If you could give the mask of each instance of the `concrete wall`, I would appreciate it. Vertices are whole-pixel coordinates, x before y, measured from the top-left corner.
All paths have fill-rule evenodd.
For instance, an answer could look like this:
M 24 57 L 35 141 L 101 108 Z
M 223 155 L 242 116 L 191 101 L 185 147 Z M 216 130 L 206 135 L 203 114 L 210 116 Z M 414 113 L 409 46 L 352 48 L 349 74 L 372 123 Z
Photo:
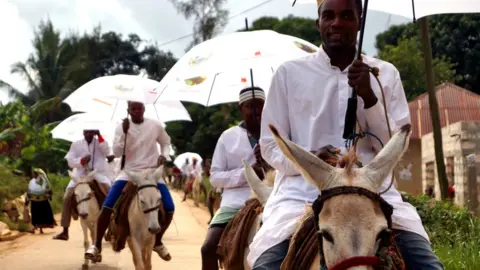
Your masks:
M 458 122 L 443 128 L 442 133 L 444 155 L 445 159 L 445 164 L 448 157 L 453 157 L 453 169 L 455 189 L 456 189 L 455 203 L 462 205 L 466 205 L 468 194 L 468 172 L 466 156 L 476 153 L 480 153 L 480 121 L 467 121 L 465 122 Z M 434 149 L 433 132 L 422 137 L 421 143 L 422 167 L 422 189 L 425 190 L 427 183 L 427 177 L 425 171 L 428 162 L 435 162 L 435 154 Z M 435 166 L 435 195 L 438 200 L 440 197 L 440 193 L 437 174 Z M 477 160 L 477 170 L 480 174 L 480 160 Z M 477 176 L 477 183 L 480 179 L 480 175 Z
M 422 178 L 422 170 L 421 139 L 412 139 L 409 143 L 409 148 L 405 153 L 403 157 L 398 164 L 395 171 L 396 186 L 399 191 L 406 192 L 413 195 L 419 195 L 423 193 Z

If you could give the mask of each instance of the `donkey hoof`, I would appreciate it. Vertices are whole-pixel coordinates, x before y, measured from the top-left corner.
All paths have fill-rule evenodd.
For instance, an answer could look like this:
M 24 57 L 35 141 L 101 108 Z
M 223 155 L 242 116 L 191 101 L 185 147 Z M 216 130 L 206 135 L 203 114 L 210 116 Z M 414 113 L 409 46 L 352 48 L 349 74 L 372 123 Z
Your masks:
M 88 264 L 82 264 L 82 270 L 87 270 L 89 268 Z

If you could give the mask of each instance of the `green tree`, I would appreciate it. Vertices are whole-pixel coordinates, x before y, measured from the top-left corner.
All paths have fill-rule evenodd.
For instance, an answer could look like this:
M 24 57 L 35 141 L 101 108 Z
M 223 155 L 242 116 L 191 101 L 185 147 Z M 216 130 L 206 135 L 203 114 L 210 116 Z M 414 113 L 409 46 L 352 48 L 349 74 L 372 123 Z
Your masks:
M 34 167 L 39 167 L 51 172 L 63 172 L 67 167 L 64 158 L 70 144 L 65 141 L 53 139 L 50 133 L 56 123 L 52 123 L 47 125 L 42 124 L 38 120 L 47 107 L 51 106 L 57 102 L 54 98 L 48 101 L 39 102 L 29 107 L 18 101 L 9 103 L 4 106 L 0 107 L 0 126 L 3 130 L 0 134 L 0 141 L 3 141 L 0 145 L 0 151 L 1 163 L 6 164 L 26 174 Z
M 397 46 L 391 45 L 385 45 L 378 53 L 378 57 L 393 64 L 399 70 L 405 91 L 408 100 L 411 100 L 420 95 L 426 92 L 426 83 L 424 59 L 423 54 L 417 40 L 413 38 L 404 38 L 399 41 Z M 436 85 L 449 81 L 453 81 L 459 76 L 455 76 L 455 72 L 454 65 L 450 63 L 446 57 L 434 58 L 434 66 Z
M 224 6 L 228 0 L 191 0 L 187 1 L 177 0 L 168 0 L 174 5 L 178 12 L 182 14 L 187 20 L 193 18 L 194 23 L 193 30 L 193 40 L 188 49 L 202 42 L 212 38 L 216 35 L 221 32 L 228 22 L 228 10 L 224 9 Z
M 271 17 L 267 16 L 259 18 L 253 22 L 251 27 L 249 27 L 249 31 L 262 30 L 272 30 L 282 34 L 294 36 L 303 39 L 312 43 L 318 46 L 321 44 L 321 38 L 319 33 L 315 26 L 316 24 L 314 19 L 292 16 L 294 15 L 290 15 L 282 19 L 279 19 L 275 17 Z M 239 31 L 246 31 L 243 29 Z
M 458 77 L 455 77 L 455 83 L 460 86 L 480 94 L 480 67 L 478 64 L 480 61 L 480 31 L 480 14 L 449 14 L 445 15 L 438 15 L 429 17 L 430 33 L 434 58 L 441 59 L 444 55 L 449 58 L 451 63 L 455 65 L 455 70 Z M 376 37 L 376 46 L 379 51 L 383 50 L 385 46 L 390 45 L 397 46 L 403 38 L 414 38 L 420 41 L 420 35 L 417 26 L 413 23 L 396 26 L 393 26 Z
M 30 55 L 25 63 L 19 62 L 12 65 L 11 73 L 16 73 L 22 75 L 28 82 L 29 88 L 26 94 L 19 90 L 12 87 L 3 81 L 0 81 L 0 87 L 3 86 L 11 96 L 18 98 L 26 105 L 32 105 L 37 102 L 45 101 L 55 99 L 57 102 L 46 111 L 42 120 L 45 123 L 65 119 L 71 112 L 69 106 L 60 102 L 66 97 L 75 89 L 71 79 L 75 70 L 75 66 L 81 66 L 84 59 L 81 55 L 74 53 L 75 43 L 75 39 L 61 39 L 59 31 L 55 29 L 50 20 L 41 22 L 34 34 L 33 44 L 34 52 Z

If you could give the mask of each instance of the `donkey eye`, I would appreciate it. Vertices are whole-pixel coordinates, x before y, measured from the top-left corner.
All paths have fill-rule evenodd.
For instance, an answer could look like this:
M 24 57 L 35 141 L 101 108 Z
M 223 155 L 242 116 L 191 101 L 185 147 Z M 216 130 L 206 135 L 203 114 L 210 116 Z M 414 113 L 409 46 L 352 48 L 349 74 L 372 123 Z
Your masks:
M 145 203 L 144 201 L 140 201 L 143 206 Z
M 331 234 L 331 233 L 326 230 L 322 230 L 321 233 L 323 238 L 327 241 L 333 244 L 334 242 L 333 238 Z

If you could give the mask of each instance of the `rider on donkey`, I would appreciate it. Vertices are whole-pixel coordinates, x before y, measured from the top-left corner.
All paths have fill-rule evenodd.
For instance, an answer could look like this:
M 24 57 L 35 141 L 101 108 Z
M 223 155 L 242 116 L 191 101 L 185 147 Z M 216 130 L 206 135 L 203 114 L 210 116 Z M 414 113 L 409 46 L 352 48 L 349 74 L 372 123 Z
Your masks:
M 372 57 L 362 56 L 362 60 L 354 60 L 357 49 L 356 44 L 362 10 L 362 0 L 319 0 L 317 8 L 319 18 L 317 24 L 323 43 L 317 54 L 283 63 L 277 70 L 273 78 L 263 113 L 260 143 L 263 156 L 268 163 L 278 170 L 275 185 L 276 189 L 267 202 L 263 214 L 263 224 L 250 246 L 248 262 L 254 270 L 267 269 L 279 269 L 289 247 L 289 239 L 294 231 L 297 222 L 304 213 L 305 202 L 312 203 L 319 194 L 317 188 L 305 181 L 296 166 L 280 151 L 267 125 L 274 125 L 278 130 L 280 135 L 307 149 L 319 153 L 320 158 L 327 159 L 325 147 L 330 144 L 338 148 L 329 151 L 337 154 L 344 144 L 343 133 L 345 116 L 350 90 L 353 86 L 359 98 L 357 112 L 359 125 L 367 131 L 377 136 L 385 144 L 390 139 L 386 119 L 388 117 L 392 132 L 396 132 L 400 127 L 410 122 L 409 109 L 398 70 L 391 64 Z M 443 269 L 442 265 L 431 249 L 428 236 L 414 207 L 408 203 L 403 201 L 399 193 L 393 185 L 382 197 L 393 206 L 393 226 L 396 243 L 408 269 Z M 368 163 L 382 147 L 379 142 L 367 138 L 359 140 L 357 147 L 357 156 L 363 164 Z M 380 72 L 379 78 L 384 88 L 388 112 L 385 116 L 384 106 L 378 97 L 382 96 L 380 88 L 369 72 L 369 66 L 379 68 Z M 385 190 L 393 179 L 387 179 L 380 191 Z M 326 161 L 332 165 L 337 165 L 335 158 Z
M 65 157 L 70 168 L 75 169 L 78 178 L 87 174 L 87 169 L 96 170 L 95 179 L 108 191 L 111 185 L 111 180 L 109 177 L 109 168 L 107 162 L 107 156 L 109 155 L 110 149 L 108 142 L 105 141 L 98 130 L 83 130 L 84 139 L 78 140 L 72 143 L 69 151 Z M 54 239 L 59 240 L 68 240 L 69 236 L 68 229 L 70 225 L 71 217 L 71 203 L 74 192 L 75 184 L 71 179 L 64 193 L 61 221 L 61 225 L 63 228 L 63 232 L 55 236 Z M 108 157 L 109 161 L 113 157 Z
M 260 135 L 260 125 L 261 115 L 265 99 L 265 92 L 261 89 L 256 87 L 242 90 L 239 97 L 239 109 L 243 121 L 240 125 L 230 128 L 222 133 L 218 141 L 214 152 L 210 174 L 210 180 L 213 188 L 223 188 L 223 194 L 220 208 L 216 213 L 212 220 L 204 243 L 201 249 L 202 259 L 202 269 L 207 270 L 218 269 L 218 264 L 217 247 L 223 232 L 227 224 L 244 205 L 250 197 L 251 190 L 246 180 L 242 160 L 245 160 L 251 164 L 259 177 L 263 179 L 263 169 L 261 160 L 258 160 L 260 149 L 257 143 Z M 254 148 L 258 154 L 256 156 Z
M 191 165 L 187 165 L 186 170 L 187 183 L 185 187 L 184 194 L 184 196 L 182 202 L 186 201 L 187 195 L 192 192 L 192 187 L 197 175 L 201 175 L 203 170 L 201 166 L 197 164 L 199 163 L 198 162 L 197 158 L 193 157 L 192 158 L 192 163 Z
M 118 157 L 122 156 L 124 149 L 126 158 L 124 171 L 119 174 L 115 180 L 104 202 L 97 224 L 97 232 L 95 245 L 90 246 L 85 255 L 87 259 L 92 258 L 98 258 L 101 252 L 102 246 L 102 239 L 109 224 L 114 205 L 120 196 L 128 180 L 125 170 L 134 172 L 157 167 L 161 164 L 164 164 L 170 151 L 170 138 L 164 129 L 161 123 L 155 120 L 144 118 L 145 107 L 143 103 L 129 101 L 128 104 L 128 112 L 132 120 L 124 119 L 122 124 L 118 126 L 115 132 L 115 136 L 113 148 L 113 153 Z M 161 258 L 167 261 L 172 260 L 169 252 L 162 242 L 162 237 L 173 219 L 174 209 L 174 204 L 170 193 L 163 179 L 159 179 L 158 185 L 166 215 L 165 221 L 156 237 L 155 245 L 153 250 L 158 253 Z M 157 142 L 161 147 L 161 154 L 158 153 Z M 128 132 L 125 149 L 125 136 Z

